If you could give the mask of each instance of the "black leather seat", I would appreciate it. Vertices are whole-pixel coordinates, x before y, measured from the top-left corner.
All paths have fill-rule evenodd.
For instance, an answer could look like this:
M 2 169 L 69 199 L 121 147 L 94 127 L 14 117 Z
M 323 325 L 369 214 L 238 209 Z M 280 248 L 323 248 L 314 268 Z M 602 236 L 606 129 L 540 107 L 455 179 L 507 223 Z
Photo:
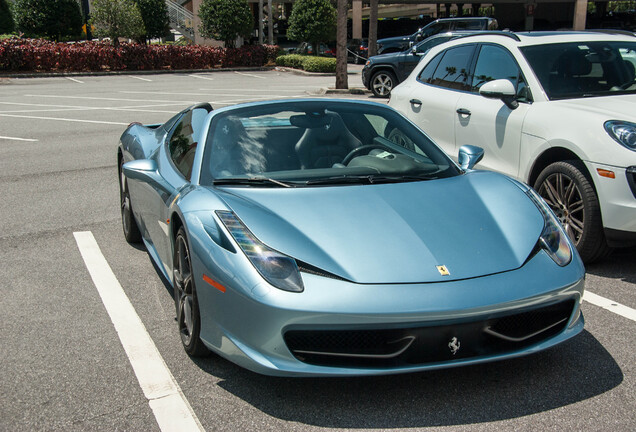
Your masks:
M 302 169 L 325 168 L 332 167 L 335 163 L 340 163 L 349 152 L 362 145 L 359 139 L 354 136 L 346 127 L 341 117 L 335 113 L 325 113 L 324 115 L 329 117 L 322 123 L 325 125 L 315 128 L 308 128 L 298 142 L 295 147 L 296 152 L 300 161 Z

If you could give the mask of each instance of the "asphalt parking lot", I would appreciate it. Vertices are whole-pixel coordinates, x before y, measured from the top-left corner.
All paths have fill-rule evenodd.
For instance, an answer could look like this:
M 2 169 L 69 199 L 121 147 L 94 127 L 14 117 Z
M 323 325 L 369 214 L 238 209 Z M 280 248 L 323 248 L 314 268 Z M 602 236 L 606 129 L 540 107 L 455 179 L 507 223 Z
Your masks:
M 277 71 L 143 75 L 85 76 L 0 80 L 0 182 L 3 228 L 0 234 L 1 324 L 2 352 L 0 374 L 0 430 L 115 430 L 146 431 L 161 430 L 156 417 L 161 397 L 151 396 L 140 382 L 97 289 L 102 277 L 91 278 L 75 235 L 89 231 L 171 375 L 172 394 L 182 395 L 194 430 L 235 431 L 354 429 L 507 431 L 534 430 L 636 431 L 636 248 L 618 250 L 605 261 L 587 267 L 586 289 L 592 294 L 582 303 L 587 326 L 582 334 L 556 348 L 527 357 L 484 365 L 399 376 L 339 379 L 289 379 L 258 376 L 216 356 L 202 360 L 189 358 L 181 348 L 171 293 L 143 248 L 129 246 L 121 233 L 116 158 L 118 138 L 129 122 L 158 123 L 191 104 L 208 100 L 214 108 L 246 101 L 305 97 L 335 83 L 333 77 L 303 76 Z M 361 86 L 359 74 L 349 76 L 350 86 Z M 367 94 L 346 97 L 372 99 Z

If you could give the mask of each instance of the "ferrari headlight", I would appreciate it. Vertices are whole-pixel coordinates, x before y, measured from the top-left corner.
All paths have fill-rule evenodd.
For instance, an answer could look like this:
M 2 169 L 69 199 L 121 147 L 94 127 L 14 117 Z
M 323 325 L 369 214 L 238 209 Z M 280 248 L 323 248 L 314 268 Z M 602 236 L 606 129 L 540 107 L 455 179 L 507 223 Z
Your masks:
M 636 151 L 636 124 L 630 122 L 614 120 L 611 120 L 604 123 L 604 127 L 607 133 L 618 143 L 631 150 Z
M 525 192 L 528 196 L 536 205 L 544 217 L 544 227 L 539 239 L 540 247 L 560 266 L 565 266 L 571 262 L 572 258 L 572 249 L 569 238 L 563 229 L 555 215 L 545 202 L 534 190 L 530 188 Z
M 253 265 L 265 280 L 275 287 L 285 291 L 296 292 L 303 292 L 304 286 L 296 262 L 293 258 L 282 254 L 270 248 L 258 240 L 249 230 L 237 217 L 232 211 L 216 211 L 217 215 L 237 243 Z

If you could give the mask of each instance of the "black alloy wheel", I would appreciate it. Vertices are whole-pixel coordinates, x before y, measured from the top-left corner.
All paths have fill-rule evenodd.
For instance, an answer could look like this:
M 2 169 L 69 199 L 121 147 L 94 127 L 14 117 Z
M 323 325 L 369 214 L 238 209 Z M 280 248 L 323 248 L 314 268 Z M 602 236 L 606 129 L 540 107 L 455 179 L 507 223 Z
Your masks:
M 120 162 L 119 169 L 120 201 L 122 224 L 122 226 L 125 238 L 129 243 L 139 243 L 141 240 L 141 234 L 138 226 L 132 211 L 132 207 L 130 197 L 127 180 L 124 174 L 123 169 L 124 160 L 122 158 Z
M 176 309 L 178 326 L 181 339 L 184 348 L 187 353 L 192 356 L 204 356 L 209 354 L 209 350 L 205 346 L 200 338 L 200 327 L 201 323 L 196 290 L 192 269 L 188 243 L 185 232 L 182 226 L 178 232 L 175 241 L 173 263 L 173 281 L 174 297 Z
M 371 89 L 373 93 L 376 97 L 389 97 L 391 91 L 398 83 L 396 78 L 393 73 L 388 71 L 382 70 L 374 73 L 371 79 Z
M 607 246 L 604 234 L 599 201 L 592 183 L 582 162 L 577 160 L 572 160 L 552 163 L 542 171 L 534 185 L 535 189 L 551 208 L 565 229 L 585 263 L 590 263 L 607 255 L 611 249 Z

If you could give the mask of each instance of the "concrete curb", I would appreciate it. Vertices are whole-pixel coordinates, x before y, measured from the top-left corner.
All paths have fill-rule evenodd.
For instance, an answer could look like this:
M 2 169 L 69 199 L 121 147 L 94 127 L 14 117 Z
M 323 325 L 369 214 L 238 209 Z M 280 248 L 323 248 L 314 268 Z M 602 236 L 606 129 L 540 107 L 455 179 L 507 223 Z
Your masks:
M 266 71 L 270 71 L 274 69 L 273 67 L 238 67 L 236 68 L 193 69 L 177 70 L 148 70 L 126 71 L 107 71 L 85 72 L 36 72 L 14 73 L 0 73 L 0 78 L 33 78 L 56 77 L 98 76 L 119 75 L 143 75 L 166 74 L 182 74 L 201 73 L 224 72 L 243 72 Z
M 322 95 L 326 95 L 335 94 L 339 95 L 344 94 L 351 94 L 358 95 L 371 94 L 371 92 L 365 88 L 355 87 L 353 88 L 345 89 L 325 88 L 321 88 L 316 94 Z
M 291 68 L 290 67 L 276 66 L 273 70 L 284 72 L 292 73 L 297 75 L 312 76 L 335 76 L 335 73 L 326 73 L 310 72 L 299 69 Z M 348 75 L 358 75 L 360 72 L 348 72 Z

